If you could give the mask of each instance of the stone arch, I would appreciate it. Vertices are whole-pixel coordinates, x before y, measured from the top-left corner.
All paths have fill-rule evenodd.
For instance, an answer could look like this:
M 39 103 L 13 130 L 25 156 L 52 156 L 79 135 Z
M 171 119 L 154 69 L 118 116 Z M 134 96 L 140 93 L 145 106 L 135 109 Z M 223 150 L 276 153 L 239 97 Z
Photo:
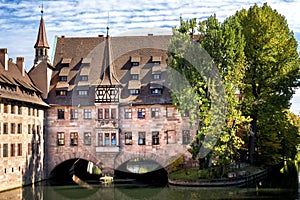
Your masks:
M 118 154 L 115 159 L 115 164 L 114 168 L 117 169 L 123 164 L 130 160 L 137 158 L 145 158 L 156 162 L 161 165 L 161 167 L 166 169 L 167 170 L 166 168 L 178 158 L 183 154 L 178 155 L 180 154 L 170 157 L 166 158 L 168 159 L 162 157 L 155 153 L 150 152 L 138 153 L 126 152 L 122 152 Z
M 94 165 L 95 165 L 101 169 L 106 169 L 106 168 L 100 160 L 95 157 L 95 156 L 88 152 L 71 152 L 69 153 L 64 153 L 58 154 L 48 159 L 48 165 L 47 176 L 49 176 L 54 169 L 59 165 L 64 162 L 73 159 L 81 159 L 89 161 L 94 163 Z

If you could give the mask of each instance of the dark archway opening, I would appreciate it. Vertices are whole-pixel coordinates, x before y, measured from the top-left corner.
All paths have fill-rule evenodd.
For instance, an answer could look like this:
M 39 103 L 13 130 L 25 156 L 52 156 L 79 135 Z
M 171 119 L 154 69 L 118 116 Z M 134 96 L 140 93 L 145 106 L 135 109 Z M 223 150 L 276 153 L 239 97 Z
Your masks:
M 87 183 L 94 182 L 98 182 L 101 175 L 101 169 L 95 170 L 95 166 L 93 167 L 89 170 L 89 161 L 82 159 L 71 159 L 66 161 L 65 161 L 54 168 L 50 174 L 50 184 L 53 185 L 60 185 L 77 184 L 74 180 L 74 175 L 84 182 L 89 182 Z
M 141 159 L 132 159 L 122 164 L 119 168 L 115 170 L 115 177 L 116 179 L 131 180 L 136 182 L 141 183 L 149 184 L 155 186 L 163 186 L 167 185 L 168 178 L 168 174 L 166 170 L 159 164 L 156 162 L 151 160 Z

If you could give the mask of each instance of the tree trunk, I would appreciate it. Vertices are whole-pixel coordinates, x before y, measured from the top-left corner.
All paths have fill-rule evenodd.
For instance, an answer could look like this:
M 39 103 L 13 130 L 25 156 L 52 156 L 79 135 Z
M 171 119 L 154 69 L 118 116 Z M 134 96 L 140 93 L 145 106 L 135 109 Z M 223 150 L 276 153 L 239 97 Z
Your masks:
M 257 131 L 257 119 L 256 117 L 252 117 L 253 120 L 251 122 L 251 131 L 249 139 L 249 163 L 252 164 L 253 164 L 253 160 L 255 148 L 256 133 Z

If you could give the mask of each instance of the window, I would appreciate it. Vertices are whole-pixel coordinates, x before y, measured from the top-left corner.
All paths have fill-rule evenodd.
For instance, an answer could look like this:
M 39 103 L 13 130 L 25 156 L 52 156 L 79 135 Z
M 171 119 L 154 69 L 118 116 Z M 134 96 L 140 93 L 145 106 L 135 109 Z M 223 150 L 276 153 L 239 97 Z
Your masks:
M 15 134 L 15 127 L 16 127 L 14 123 L 11 123 L 11 134 Z
M 113 108 L 111 110 L 111 119 L 116 119 L 116 110 L 117 109 Z
M 103 133 L 98 133 L 98 146 L 103 146 Z
M 92 110 L 90 109 L 84 109 L 84 119 L 91 119 L 92 117 Z
M 31 126 L 32 125 L 28 124 L 28 134 L 31 134 Z
M 105 113 L 104 117 L 105 119 L 109 119 L 109 109 L 107 108 L 104 109 L 104 115 Z
M 84 75 L 80 76 L 80 81 L 88 81 L 88 76 L 87 75 Z
M 71 132 L 70 135 L 70 144 L 73 146 L 77 146 L 78 144 L 78 133 L 76 132 Z
M 151 94 L 155 94 L 160 95 L 162 94 L 162 89 L 156 88 L 155 89 L 151 89 Z
M 116 146 L 117 145 L 116 140 L 116 133 L 111 133 L 111 146 Z
M 137 74 L 131 74 L 131 80 L 138 80 L 139 79 L 139 75 Z
M 8 104 L 4 104 L 4 113 L 8 113 Z
M 22 133 L 22 124 L 18 124 L 17 129 L 17 133 L 20 134 Z
M 139 62 L 132 62 L 132 66 L 139 66 Z
M 172 117 L 173 112 L 172 114 L 172 108 L 171 107 L 167 107 L 166 110 L 166 117 L 168 118 Z
M 39 109 L 37 109 L 36 112 L 36 116 L 39 117 Z
M 79 96 L 87 96 L 88 95 L 88 91 L 86 90 L 79 90 L 78 93 Z
M 98 119 L 103 119 L 103 110 L 104 109 L 100 108 L 98 110 Z
M 3 123 L 3 134 L 8 134 L 8 123 Z
M 125 119 L 132 119 L 132 109 L 130 108 L 126 109 L 125 110 Z
M 190 131 L 188 130 L 183 130 L 182 133 L 182 144 L 189 144 L 190 142 Z
M 64 132 L 58 132 L 57 135 L 57 143 L 59 146 L 63 146 L 65 143 L 65 136 Z
M 146 140 L 145 135 L 146 135 L 145 132 L 138 132 L 138 144 L 141 145 L 145 145 L 145 138 Z
M 59 76 L 59 81 L 63 82 L 67 82 L 67 76 Z
M 159 108 L 151 108 L 151 117 L 154 118 L 158 118 L 159 116 Z
M 31 116 L 32 114 L 32 109 L 28 107 L 28 116 Z
M 19 106 L 18 109 L 18 114 L 21 115 L 22 113 L 22 106 Z
M 57 112 L 57 118 L 60 119 L 64 119 L 65 118 L 64 115 L 65 112 L 64 109 L 58 109 Z
M 141 119 L 145 119 L 145 108 L 138 108 L 138 118 Z
M 152 145 L 159 145 L 159 132 L 155 131 L 156 132 L 152 132 Z
M 19 143 L 17 149 L 17 154 L 18 156 L 22 156 L 22 143 Z
M 160 65 L 160 61 L 154 61 L 153 64 L 156 65 Z
M 65 90 L 57 90 L 56 92 L 56 96 L 66 96 L 67 95 L 67 91 Z
M 32 147 L 31 144 L 32 143 L 28 143 L 27 149 L 28 153 L 28 155 L 31 155 L 32 148 L 30 147 Z
M 130 95 L 136 95 L 140 94 L 140 90 L 138 89 L 130 89 Z
M 70 115 L 70 119 L 78 119 L 78 110 L 76 109 L 71 109 Z
M 132 132 L 126 132 L 125 135 L 125 145 L 132 145 Z
M 11 105 L 11 114 L 15 114 L 15 106 L 13 105 Z
M 110 146 L 110 134 L 109 133 L 105 133 L 105 146 Z
M 87 145 L 91 145 L 91 132 L 85 132 L 84 135 L 84 144 Z
M 3 144 L 3 157 L 8 157 L 8 144 Z
M 11 157 L 14 157 L 15 155 L 15 144 L 11 144 Z
M 153 79 L 156 80 L 160 80 L 161 79 L 161 75 L 159 74 L 153 74 Z
M 117 93 L 118 92 L 114 89 L 110 89 L 110 94 L 112 95 L 116 95 Z

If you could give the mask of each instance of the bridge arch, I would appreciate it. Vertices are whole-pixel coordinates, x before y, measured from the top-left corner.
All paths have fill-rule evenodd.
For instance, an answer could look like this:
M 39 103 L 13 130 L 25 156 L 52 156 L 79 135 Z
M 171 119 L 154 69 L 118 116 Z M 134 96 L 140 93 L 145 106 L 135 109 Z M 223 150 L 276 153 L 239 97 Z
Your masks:
M 90 153 L 82 152 L 63 152 L 65 153 L 57 154 L 55 156 L 48 158 L 48 165 L 47 174 L 49 178 L 51 176 L 51 172 L 61 164 L 69 160 L 75 160 L 79 159 L 86 160 L 91 162 L 96 166 L 102 170 L 106 168 L 100 160 L 91 154 Z
M 125 152 L 121 152 L 115 159 L 115 164 L 114 168 L 117 170 L 120 169 L 123 164 L 126 163 L 131 160 L 139 158 L 141 159 L 145 159 L 153 161 L 157 163 L 163 168 L 167 171 L 168 166 L 171 164 L 181 156 L 183 155 L 181 154 L 177 154 L 172 156 L 164 157 L 161 156 L 156 153 L 149 152 L 139 153 Z

